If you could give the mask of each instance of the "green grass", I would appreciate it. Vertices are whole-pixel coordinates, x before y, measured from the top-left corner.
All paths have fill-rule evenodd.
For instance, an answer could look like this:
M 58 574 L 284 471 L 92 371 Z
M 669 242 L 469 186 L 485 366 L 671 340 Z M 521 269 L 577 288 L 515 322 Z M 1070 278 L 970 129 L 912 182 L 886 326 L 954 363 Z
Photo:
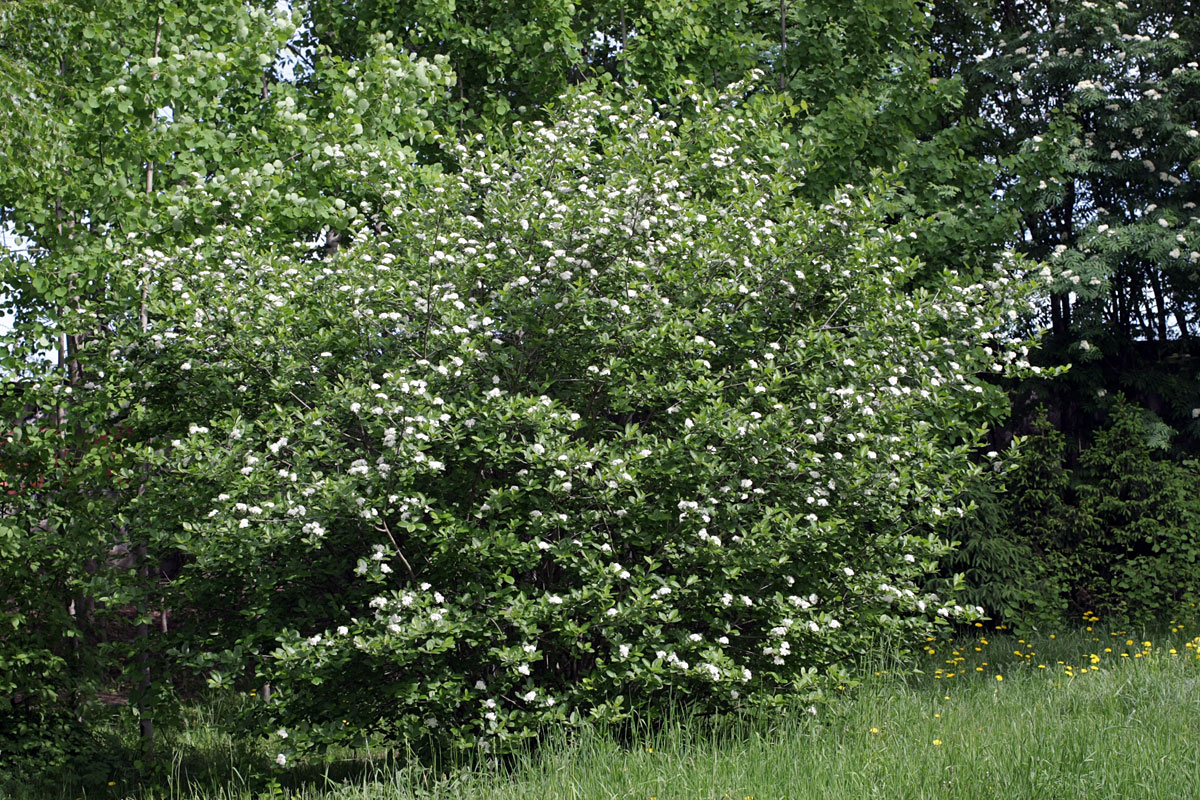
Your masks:
M 904 677 L 870 669 L 862 684 L 823 705 L 817 714 L 758 715 L 717 725 L 697 719 L 672 720 L 624 744 L 597 730 L 549 742 L 535 753 L 519 756 L 503 770 L 478 766 L 446 771 L 409 765 L 392 754 L 341 753 L 332 763 L 306 764 L 282 775 L 268 766 L 269 752 L 230 741 L 200 709 L 165 745 L 176 752 L 171 786 L 149 793 L 124 784 L 116 774 L 114 787 L 65 787 L 61 797 L 230 799 L 277 796 L 322 800 L 438 798 L 470 800 L 597 799 L 768 798 L 1006 798 L 1127 798 L 1176 800 L 1200 796 L 1200 636 L 1180 625 L 1155 638 L 1093 625 L 1070 635 L 1018 637 L 1002 633 L 929 643 L 920 675 Z M 278 794 L 270 794 L 270 775 L 279 775 Z

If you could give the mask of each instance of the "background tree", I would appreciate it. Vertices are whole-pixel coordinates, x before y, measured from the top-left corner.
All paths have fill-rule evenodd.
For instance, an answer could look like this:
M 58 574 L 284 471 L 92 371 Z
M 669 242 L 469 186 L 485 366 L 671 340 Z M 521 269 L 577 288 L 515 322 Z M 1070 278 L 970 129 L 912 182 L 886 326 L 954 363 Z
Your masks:
M 329 58 L 303 89 L 288 79 L 284 56 L 296 30 L 288 14 L 271 5 L 216 1 L 182 7 L 106 0 L 94 3 L 49 1 L 0 5 L 0 67 L 7 81 L 0 108 L 6 124 L 0 127 L 0 223 L 28 244 L 26 251 L 1 253 L 3 296 L 17 317 L 5 338 L 4 370 L 12 390 L 4 392 L 4 482 L 10 492 L 4 512 L 4 621 L 0 684 L 12 721 L 4 746 L 39 749 L 52 742 L 28 733 L 84 713 L 99 677 L 111 674 L 117 655 L 131 667 L 125 683 L 137 701 L 146 743 L 153 742 L 149 695 L 167 686 L 148 679 L 151 665 L 165 656 L 150 624 L 168 630 L 169 578 L 183 555 L 154 545 L 159 531 L 179 524 L 167 511 L 137 503 L 160 468 L 165 425 L 141 420 L 138 409 L 172 407 L 179 385 L 146 383 L 97 412 L 89 404 L 107 374 L 83 368 L 78 354 L 87 347 L 105 349 L 114 330 L 130 324 L 159 337 L 145 300 L 162 277 L 146 266 L 120 262 L 130 242 L 168 251 L 182 242 L 221 240 L 224 225 L 271 219 L 258 233 L 265 240 L 299 238 L 332 250 L 338 230 L 370 210 L 379 161 L 403 162 L 433 130 L 426 113 L 451 78 L 439 61 L 413 60 L 376 38 L 352 65 Z M 57 365 L 38 359 L 46 349 L 57 349 Z M 117 651 L 92 658 L 105 639 Z M 347 203 L 346 186 L 358 187 Z
M 1190 575 L 1189 537 L 1177 520 L 1190 514 L 1190 502 L 1163 487 L 1193 480 L 1190 467 L 1171 462 L 1197 452 L 1200 364 L 1196 362 L 1197 192 L 1200 108 L 1196 16 L 1189 3 L 1039 3 L 939 4 L 935 41 L 964 87 L 964 109 L 980 117 L 975 149 L 1002 164 L 1013 154 L 1049 151 L 1053 157 L 1002 173 L 998 185 L 1020 220 L 1010 235 L 1014 247 L 1046 263 L 1055 285 L 1036 309 L 1049 334 L 1034 359 L 1046 367 L 1070 364 L 1070 371 L 1049 373 L 1011 388 L 1019 411 L 1003 434 L 1032 432 L 1035 450 L 1010 478 L 999 516 L 963 531 L 968 545 L 961 555 L 980 589 L 975 598 L 1004 595 L 1013 622 L 1095 610 L 1138 617 L 1153 614 L 1176 599 L 1163 570 Z M 1100 466 L 1119 463 L 1131 470 L 1122 482 Z M 1042 404 L 1058 433 L 1031 419 Z M 1113 400 L 1123 394 L 1142 407 L 1140 413 Z
M 1198 426 L 1193 413 L 1199 377 L 1195 355 L 1198 242 L 1195 171 L 1200 150 L 1200 73 L 1196 68 L 1200 35 L 1190 3 L 1048 3 L 998 4 L 971 21 L 977 33 L 963 38 L 964 20 L 943 19 L 945 40 L 960 42 L 955 58 L 970 101 L 993 132 L 983 147 L 999 156 L 1064 140 L 1067 156 L 1053 172 L 1014 174 L 1011 187 L 1029 193 L 1015 243 L 1022 251 L 1052 263 L 1057 284 L 1044 310 L 1050 335 L 1041 352 L 1046 363 L 1073 363 L 1066 377 L 1034 387 L 1041 400 L 1053 397 L 1052 416 L 1077 449 L 1108 411 L 1105 395 L 1123 390 L 1181 435 L 1175 442 L 1185 451 L 1195 452 Z

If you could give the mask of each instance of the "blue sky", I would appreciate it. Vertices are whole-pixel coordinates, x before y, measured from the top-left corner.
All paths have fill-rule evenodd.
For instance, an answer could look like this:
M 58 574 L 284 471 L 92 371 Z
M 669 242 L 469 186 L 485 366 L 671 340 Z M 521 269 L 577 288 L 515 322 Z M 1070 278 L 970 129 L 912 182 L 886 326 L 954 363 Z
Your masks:
M 12 249 L 16 244 L 12 232 L 12 227 L 7 225 L 0 229 L 0 248 L 7 250 Z M 12 326 L 12 315 L 0 313 L 0 336 L 4 336 L 8 334 Z M 0 291 L 0 299 L 7 299 L 7 297 Z

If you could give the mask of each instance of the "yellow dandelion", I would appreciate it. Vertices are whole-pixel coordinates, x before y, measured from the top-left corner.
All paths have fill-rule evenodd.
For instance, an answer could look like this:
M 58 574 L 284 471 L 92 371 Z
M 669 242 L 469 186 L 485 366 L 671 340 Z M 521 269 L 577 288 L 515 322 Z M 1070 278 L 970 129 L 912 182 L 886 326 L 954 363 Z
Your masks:
M 1003 676 L 998 674 L 995 677 L 996 681 L 1003 681 Z
M 931 743 L 935 746 L 940 746 L 943 744 L 942 740 L 938 739 L 934 739 Z
M 880 733 L 880 729 L 876 727 L 873 727 L 868 731 L 872 734 L 878 734 Z

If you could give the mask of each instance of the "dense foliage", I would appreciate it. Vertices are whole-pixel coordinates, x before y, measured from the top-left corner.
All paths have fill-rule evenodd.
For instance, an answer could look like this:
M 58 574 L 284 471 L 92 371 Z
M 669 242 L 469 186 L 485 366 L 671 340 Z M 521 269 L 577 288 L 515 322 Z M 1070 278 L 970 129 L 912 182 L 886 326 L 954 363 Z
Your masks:
M 1042 412 L 1031 435 L 1024 440 L 1020 457 L 983 498 L 983 514 L 963 529 L 987 526 L 988 536 L 968 536 L 966 545 L 950 560 L 965 573 L 971 601 L 984 604 L 1021 630 L 1053 627 L 1090 612 L 1113 618 L 1157 618 L 1196 600 L 1196 587 L 1200 582 L 1200 504 L 1195 491 L 1199 478 L 1195 461 L 1180 463 L 1164 457 L 1164 438 L 1154 447 L 1153 416 L 1119 399 L 1108 422 L 1075 465 L 1068 464 L 1066 442 Z
M 560 122 L 524 127 L 503 147 L 460 148 L 460 172 L 439 177 L 397 163 L 378 186 L 382 200 L 330 262 L 307 258 L 307 244 L 263 246 L 255 221 L 165 252 L 132 241 L 117 274 L 142 287 L 146 321 L 103 302 L 80 305 L 80 326 L 106 321 L 109 331 L 76 354 L 91 386 L 72 406 L 72 421 L 84 430 L 121 429 L 113 480 L 100 505 L 110 540 L 137 531 L 150 562 L 183 561 L 169 582 L 115 579 L 110 599 L 141 609 L 180 608 L 172 628 L 152 645 L 161 658 L 202 670 L 213 687 L 270 681 L 275 699 L 260 712 L 289 734 L 288 746 L 379 731 L 391 738 L 433 728 L 461 745 L 501 746 L 549 721 L 622 718 L 668 691 L 711 708 L 768 700 L 813 684 L 881 637 L 924 635 L 933 624 L 975 613 L 925 585 L 948 544 L 930 532 L 945 515 L 961 515 L 958 488 L 975 474 L 971 446 L 1004 406 L 1000 391 L 975 375 L 1018 369 L 1020 343 L 995 335 L 1023 301 L 1005 266 L 980 283 L 945 274 L 937 292 L 898 289 L 915 264 L 891 255 L 900 237 L 878 226 L 871 193 L 845 193 L 819 208 L 795 201 L 793 188 L 805 160 L 784 142 L 767 100 L 692 95 L 689 122 L 662 121 L 640 95 L 623 102 L 588 93 L 565 107 Z
M 6 87 L 0 98 L 0 219 L 21 247 L 4 250 L 4 305 L 16 314 L 0 355 L 6 377 L 3 412 L 9 432 L 0 457 L 7 498 L 0 527 L 0 629 L 0 749 L 16 748 L 46 765 L 93 702 L 101 682 L 132 692 L 148 741 L 152 741 L 149 631 L 169 627 L 168 615 L 144 602 L 177 567 L 149 561 L 147 536 L 120 514 L 120 497 L 130 484 L 113 482 L 126 465 L 143 463 L 137 446 L 154 453 L 153 440 L 134 441 L 131 427 L 117 419 L 99 422 L 74 401 L 91 393 L 105 378 L 84 368 L 79 355 L 88 346 L 100 347 L 113 328 L 131 320 L 150 326 L 145 302 L 152 282 L 122 262 L 132 242 L 168 250 L 231 222 L 270 218 L 257 240 L 324 236 L 313 248 L 335 251 L 338 233 L 360 212 L 339 195 L 352 180 L 368 185 L 381 160 L 403 164 L 433 132 L 426 108 L 440 99 L 448 76 L 443 59 L 417 60 L 377 37 L 353 64 L 329 59 L 303 89 L 288 79 L 282 56 L 297 33 L 293 18 L 270 5 L 210 1 L 147 15 L 144 3 L 111 0 L 95 3 L 44 2 L 0 4 L 0 67 Z M 98 305 L 105 314 L 81 326 L 66 319 Z M 46 350 L 56 351 L 57 371 L 45 359 Z
M 1057 150 L 1060 156 L 1043 170 L 1017 170 L 1004 190 L 1022 193 L 1020 226 L 1010 233 L 1020 250 L 1051 265 L 1056 282 L 1041 316 L 1049 331 L 1040 358 L 1043 363 L 1073 364 L 1067 375 L 1019 393 L 1036 395 L 1032 405 L 1050 402 L 1051 418 L 1078 450 L 1111 413 L 1112 398 L 1120 391 L 1155 415 L 1176 434 L 1177 451 L 1196 455 L 1200 434 L 1200 372 L 1195 343 L 1200 327 L 1197 307 L 1200 254 L 1197 177 L 1200 161 L 1200 19 L 1192 2 L 998 3 L 955 16 L 952 3 L 942 15 L 942 35 L 956 39 L 955 63 L 966 90 L 965 105 L 985 120 L 989 133 L 977 147 L 996 156 L 1037 148 Z
M 1160 615 L 1192 579 L 1189 556 L 1196 477 L 1185 461 L 1198 455 L 1200 367 L 1196 359 L 1198 250 L 1196 173 L 1200 156 L 1200 41 L 1193 4 L 1172 2 L 938 4 L 935 25 L 946 72 L 962 81 L 964 109 L 978 115 L 980 136 L 969 146 L 998 160 L 1036 151 L 1046 158 L 1007 169 L 1000 185 L 1021 220 L 1008 234 L 1018 250 L 1045 262 L 1053 287 L 1037 308 L 1046 335 L 1033 360 L 1043 365 L 1071 365 L 1012 386 L 1015 417 L 993 437 L 1001 452 L 1013 434 L 1030 434 L 1021 466 L 1015 473 L 974 493 L 980 512 L 954 535 L 965 543 L 957 562 L 978 590 L 974 597 L 1015 625 L 1030 625 L 1101 610 L 1142 619 Z M 1125 408 L 1121 396 L 1141 409 Z
M 155 724 L 200 687 L 271 695 L 244 708 L 254 731 L 280 731 L 280 755 L 345 738 L 426 736 L 462 747 L 505 748 L 549 723 L 620 719 L 674 697 L 709 710 L 810 698 L 880 640 L 909 641 L 980 610 L 1028 626 L 1091 610 L 1145 617 L 1167 611 L 1195 570 L 1197 426 L 1195 176 L 1200 151 L 1196 16 L 1180 3 L 669 2 L 493 3 L 298 0 L 291 4 L 205 0 L 152 12 L 134 0 L 41 0 L 0 6 L 0 222 L 5 226 L 1 302 L 16 315 L 3 347 L 0 556 L 0 759 L 56 761 L 79 749 L 99 689 L 128 698 L 150 755 Z M 1044 324 L 1049 346 L 1028 349 Z

